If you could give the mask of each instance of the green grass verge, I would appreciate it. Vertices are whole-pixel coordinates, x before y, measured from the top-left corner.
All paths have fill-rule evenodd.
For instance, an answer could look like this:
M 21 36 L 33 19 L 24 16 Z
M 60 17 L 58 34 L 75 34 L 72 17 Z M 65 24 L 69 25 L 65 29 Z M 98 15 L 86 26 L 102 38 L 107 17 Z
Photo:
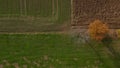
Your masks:
M 112 63 L 109 58 L 107 58 L 103 55 L 102 55 L 103 60 L 107 63 L 105 64 L 100 62 L 98 58 L 94 52 L 93 50 L 86 46 L 81 44 L 82 45 L 77 45 L 73 43 L 73 41 L 68 35 L 58 34 L 38 34 L 34 35 L 30 34 L 27 35 L 23 34 L 1 34 L 0 37 L 0 66 L 3 66 L 5 68 L 14 68 L 15 66 L 19 66 L 20 68 L 25 67 L 31 68 L 29 67 L 38 68 L 97 68 L 106 68 L 110 65 L 110 67 L 108 68 L 114 68 L 111 64 Z

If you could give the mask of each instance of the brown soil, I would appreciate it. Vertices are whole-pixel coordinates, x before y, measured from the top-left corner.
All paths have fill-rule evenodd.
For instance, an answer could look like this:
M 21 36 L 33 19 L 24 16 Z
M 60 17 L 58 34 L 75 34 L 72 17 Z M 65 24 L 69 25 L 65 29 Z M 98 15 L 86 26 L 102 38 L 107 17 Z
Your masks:
M 73 0 L 73 7 L 72 5 L 73 9 L 73 24 L 71 25 L 76 26 L 84 26 L 87 27 L 89 23 L 90 23 L 95 20 L 98 19 L 104 22 L 109 24 L 111 28 L 120 28 L 119 24 L 120 26 L 119 20 L 120 22 L 120 10 L 119 5 L 120 7 L 120 1 L 118 0 Z M 85 27 L 81 27 L 83 28 Z

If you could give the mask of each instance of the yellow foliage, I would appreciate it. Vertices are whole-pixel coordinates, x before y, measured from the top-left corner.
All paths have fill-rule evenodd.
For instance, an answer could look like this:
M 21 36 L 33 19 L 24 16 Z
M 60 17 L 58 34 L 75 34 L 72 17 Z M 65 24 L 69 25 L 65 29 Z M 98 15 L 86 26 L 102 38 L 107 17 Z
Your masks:
M 120 29 L 118 29 L 116 31 L 117 33 L 117 37 L 120 38 Z
M 108 26 L 104 23 L 103 24 L 100 20 L 96 20 L 92 23 L 90 23 L 90 25 L 88 27 L 88 33 L 90 34 L 91 38 L 97 40 L 97 41 L 101 41 L 106 35 L 109 31 L 109 30 Z

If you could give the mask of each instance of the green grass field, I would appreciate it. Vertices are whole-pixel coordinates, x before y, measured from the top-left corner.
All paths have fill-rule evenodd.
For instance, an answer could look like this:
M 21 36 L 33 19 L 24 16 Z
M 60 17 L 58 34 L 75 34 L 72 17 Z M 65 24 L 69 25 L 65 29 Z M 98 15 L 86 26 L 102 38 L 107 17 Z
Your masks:
M 24 34 L 1 34 L 0 37 L 0 66 L 4 68 L 18 68 L 16 67 L 25 68 L 60 68 L 115 68 L 113 63 L 110 58 L 106 57 L 103 53 L 102 56 L 102 58 L 104 62 L 105 63 L 101 63 L 99 60 L 98 56 L 96 56 L 96 55 L 92 49 L 84 45 L 76 45 L 73 41 L 68 35 L 62 34 L 35 34 L 37 35 L 31 34 L 26 35 Z
M 3 15 L 10 16 L 22 16 L 20 15 L 27 16 L 25 15 L 30 16 L 38 16 L 42 17 L 47 16 L 45 17 L 52 16 L 52 11 L 56 11 L 54 10 L 56 9 L 52 10 L 54 7 L 52 7 L 52 4 L 52 0 L 33 0 L 35 1 L 31 0 L 10 0 L 12 1 L 6 0 L 1 0 L 0 3 L 0 16 L 5 16 Z M 55 3 L 57 2 L 53 2 L 54 3 Z
M 70 0 L 33 0 L 35 1 L 31 0 L 9 0 L 11 1 L 7 0 L 0 0 L 0 26 L 1 26 L 0 28 L 0 32 L 15 32 L 19 33 L 24 32 L 40 32 L 57 31 L 61 31 L 65 25 L 70 24 L 71 8 L 71 4 Z

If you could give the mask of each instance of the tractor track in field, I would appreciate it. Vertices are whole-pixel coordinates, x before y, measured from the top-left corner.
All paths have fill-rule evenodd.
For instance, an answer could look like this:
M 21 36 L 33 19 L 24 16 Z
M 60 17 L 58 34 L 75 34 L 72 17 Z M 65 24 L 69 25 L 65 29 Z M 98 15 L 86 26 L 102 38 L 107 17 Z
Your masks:
M 40 17 L 28 16 L 22 16 L 20 17 L 0 17 L 0 20 L 37 20 L 35 19 L 40 20 L 47 20 L 51 18 L 47 17 Z
M 54 17 L 57 21 L 58 19 L 58 8 L 59 8 L 58 4 L 58 0 L 56 0 L 56 5 L 55 4 L 55 0 L 52 0 L 52 17 Z M 55 7 L 55 5 L 56 6 L 56 10 Z M 55 11 L 56 11 L 56 12 L 55 13 Z
M 23 34 L 28 35 L 26 34 L 30 35 L 28 34 L 32 35 L 43 34 L 68 34 L 70 32 L 66 31 L 60 31 L 56 32 L 20 32 L 22 33 L 18 32 L 12 32 L 14 33 L 10 32 L 12 33 L 6 32 L 0 32 L 0 34 L 11 34 L 9 35 L 16 34 Z
M 54 16 L 55 12 L 55 8 L 54 5 L 55 7 L 54 1 L 55 0 L 52 0 L 52 16 Z

